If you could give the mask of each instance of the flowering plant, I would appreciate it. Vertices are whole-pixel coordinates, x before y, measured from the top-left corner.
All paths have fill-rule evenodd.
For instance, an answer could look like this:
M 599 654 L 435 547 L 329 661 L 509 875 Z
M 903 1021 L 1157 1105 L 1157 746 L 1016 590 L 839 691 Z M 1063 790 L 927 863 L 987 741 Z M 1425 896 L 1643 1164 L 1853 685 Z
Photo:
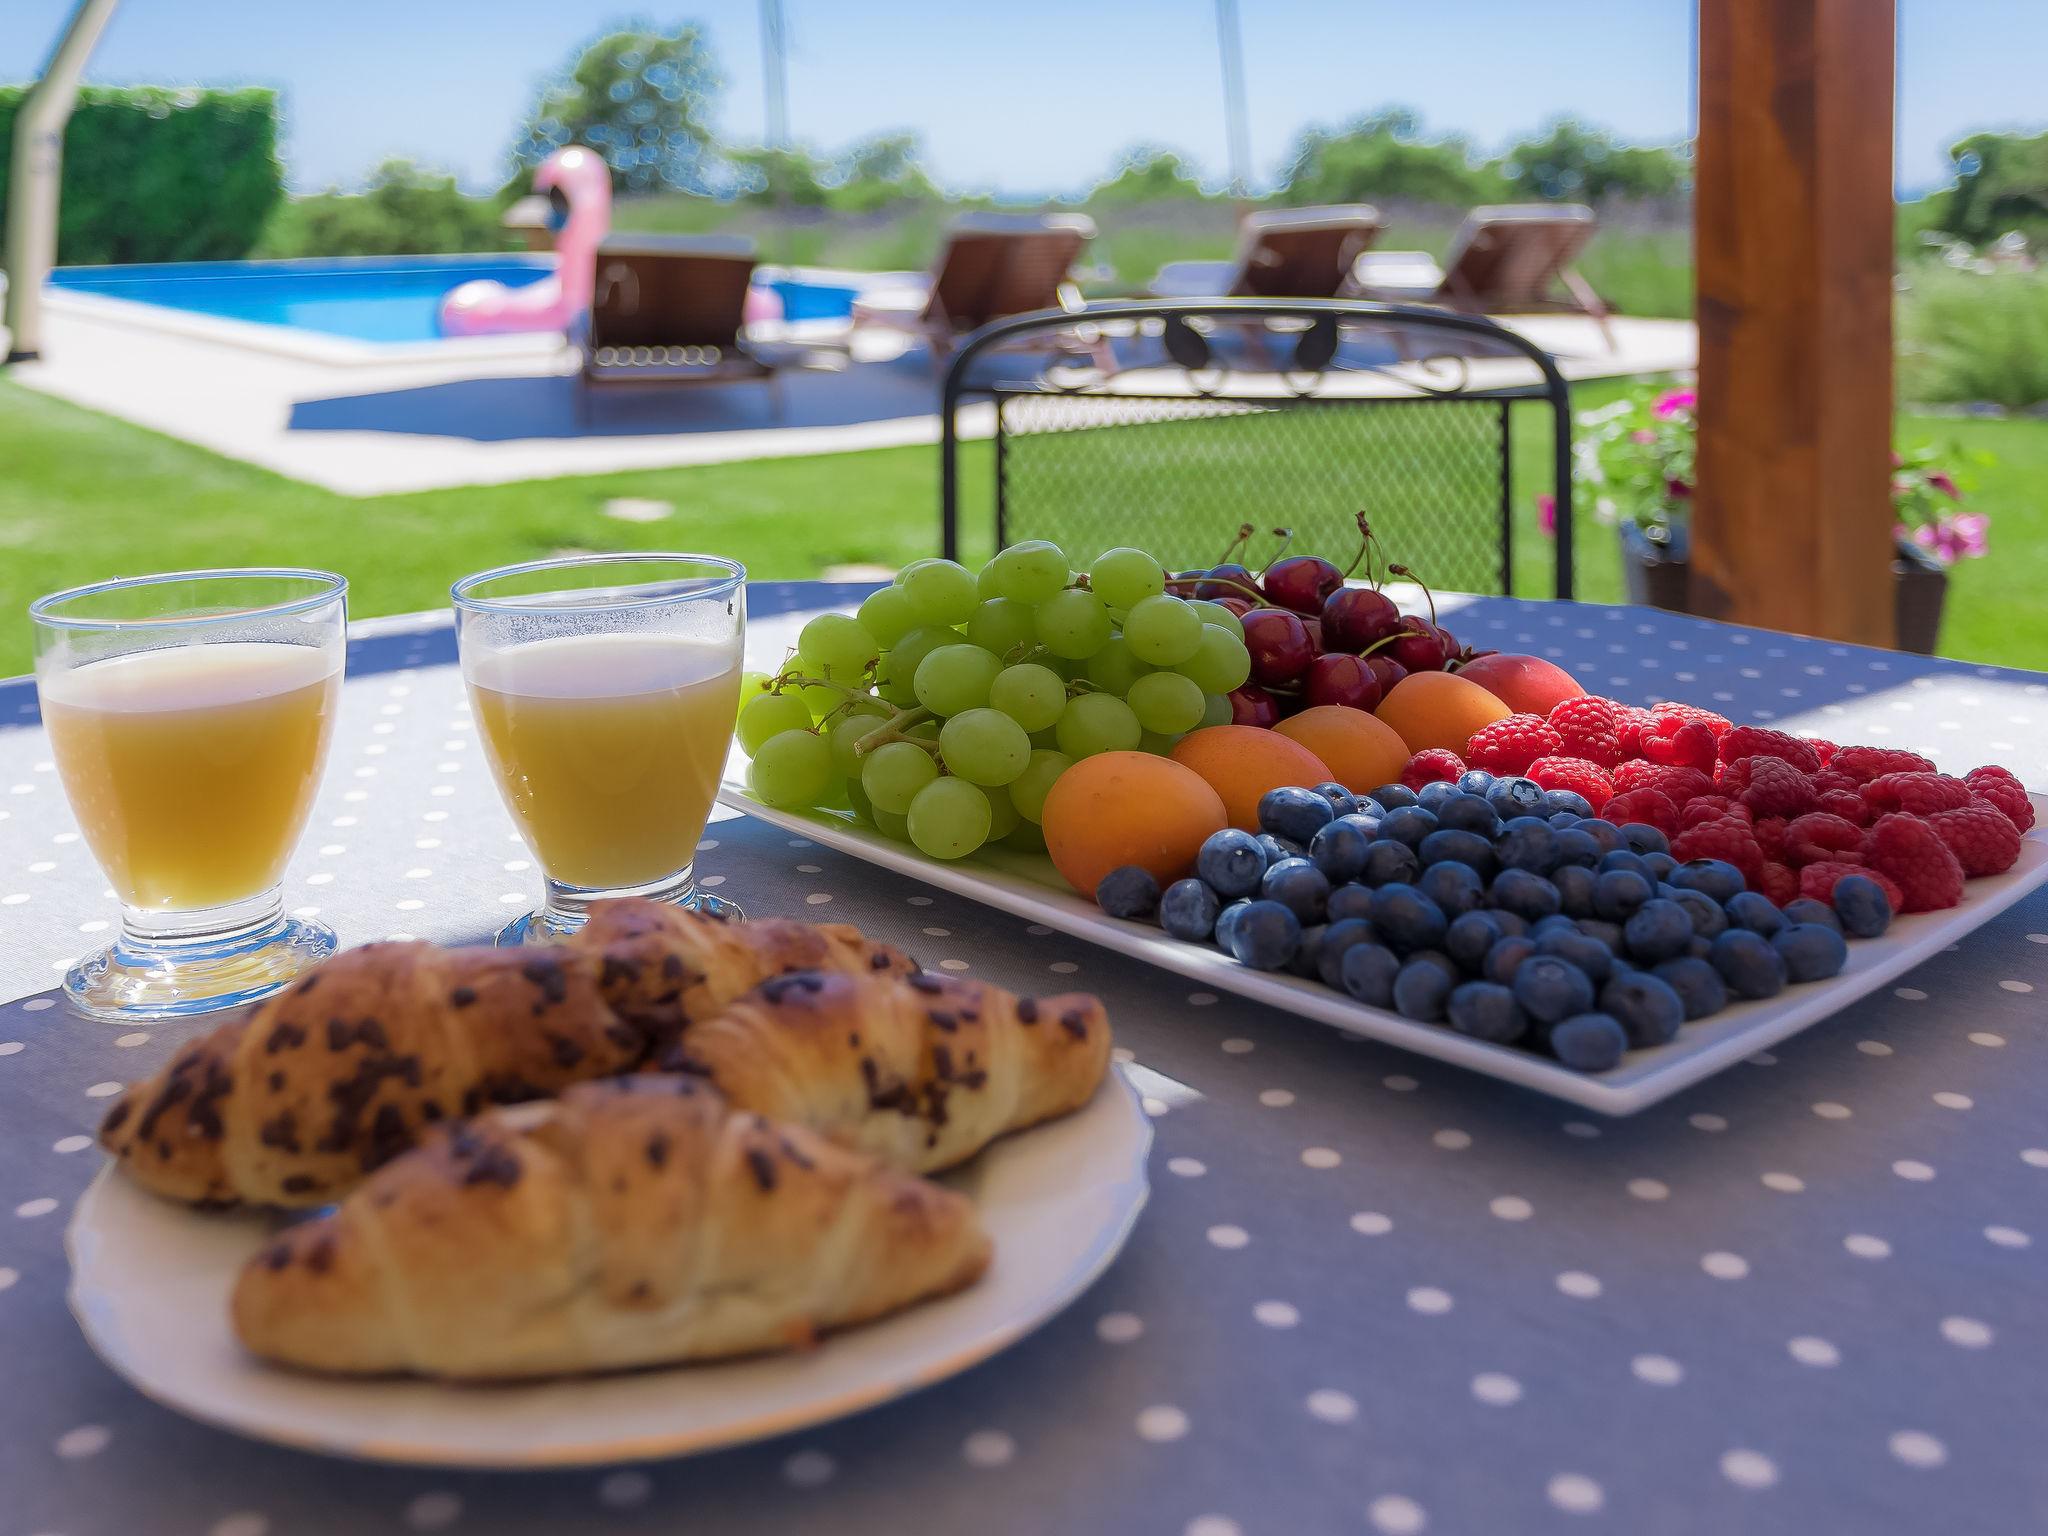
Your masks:
M 1902 455 L 1894 453 L 1891 485 L 1896 537 L 1929 553 L 1944 566 L 1986 554 L 1989 517 L 1984 513 L 1963 510 L 1964 493 L 1972 485 L 1966 471 L 1939 468 L 1937 449 L 1927 444 Z M 1988 456 L 1951 449 L 1949 457 L 1956 465 L 1989 463 Z

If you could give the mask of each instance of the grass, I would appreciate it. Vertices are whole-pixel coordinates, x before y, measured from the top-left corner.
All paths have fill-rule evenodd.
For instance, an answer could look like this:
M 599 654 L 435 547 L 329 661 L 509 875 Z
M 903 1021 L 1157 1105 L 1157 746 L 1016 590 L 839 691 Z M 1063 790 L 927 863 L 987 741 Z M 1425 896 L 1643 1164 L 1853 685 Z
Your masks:
M 26 671 L 31 655 L 24 605 L 44 591 L 113 575 L 232 562 L 310 564 L 348 575 L 357 617 L 441 607 L 451 580 L 475 569 L 570 549 L 709 548 L 742 560 L 761 578 L 805 578 L 836 562 L 902 563 L 937 547 L 937 453 L 927 446 L 366 498 L 346 498 L 0 381 L 0 611 L 16 616 L 0 625 L 0 676 Z M 1944 655 L 2048 669 L 2048 610 L 2036 600 L 2034 574 L 2048 539 L 2048 422 L 1904 417 L 1900 441 L 1934 440 L 1992 452 L 2000 463 L 1978 473 L 1977 505 L 1993 514 L 1993 558 L 1965 563 L 1955 570 Z M 1547 548 L 1535 522 L 1534 494 L 1549 482 L 1541 413 L 1530 409 L 1515 424 L 1516 591 L 1545 594 Z M 1204 531 L 1246 513 L 1204 495 L 1212 479 L 1201 462 L 1172 458 L 1151 472 L 1147 490 Z M 1622 589 L 1613 532 L 1580 515 L 1578 589 L 1588 600 L 1618 600 Z M 672 520 L 643 526 L 602 515 L 612 497 L 658 498 L 679 508 Z M 988 555 L 990 518 L 985 499 L 966 513 L 968 560 Z M 985 494 L 991 476 L 988 444 L 967 444 L 962 483 Z M 1613 398 L 1622 384 L 1583 385 L 1574 396 L 1582 408 Z
M 2048 401 L 2048 272 L 2009 271 L 1984 274 L 1954 271 L 1928 260 L 1908 267 L 1908 284 L 1898 303 L 1900 396 L 1918 402 L 1990 402 L 2017 409 Z

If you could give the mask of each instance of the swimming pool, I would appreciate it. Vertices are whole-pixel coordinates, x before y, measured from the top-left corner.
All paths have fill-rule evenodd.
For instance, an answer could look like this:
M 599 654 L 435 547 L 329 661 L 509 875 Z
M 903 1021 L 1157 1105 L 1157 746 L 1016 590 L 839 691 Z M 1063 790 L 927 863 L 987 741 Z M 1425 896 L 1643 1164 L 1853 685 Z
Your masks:
M 491 255 L 182 263 L 57 269 L 49 278 L 53 288 L 154 305 L 173 310 L 378 344 L 414 344 L 439 340 L 438 315 L 443 296 L 463 282 L 484 277 L 517 287 L 537 281 L 553 270 L 550 256 Z M 849 316 L 857 287 L 818 279 L 822 273 L 775 278 L 766 283 L 782 297 L 787 320 L 837 319 Z

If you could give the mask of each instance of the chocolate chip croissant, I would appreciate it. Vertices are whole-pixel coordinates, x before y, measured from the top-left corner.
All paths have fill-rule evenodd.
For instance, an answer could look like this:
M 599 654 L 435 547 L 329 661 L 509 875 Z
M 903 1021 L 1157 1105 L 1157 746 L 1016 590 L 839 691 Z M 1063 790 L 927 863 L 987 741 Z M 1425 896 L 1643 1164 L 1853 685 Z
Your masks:
M 921 973 L 907 978 L 800 971 L 769 980 L 715 1015 L 695 1023 L 655 1065 L 710 1080 L 738 1107 L 816 1131 L 833 1142 L 876 1155 L 894 1168 L 934 1172 L 968 1160 L 996 1137 L 1078 1109 L 1090 1100 L 1106 1071 L 1112 1042 L 1101 1001 L 1083 993 L 1031 999 L 979 982 Z
M 351 1374 L 409 1372 L 464 1379 L 509 1379 L 733 1356 L 801 1345 L 822 1332 L 858 1323 L 969 1285 L 986 1270 L 991 1248 L 966 1197 L 833 1145 L 806 1131 L 733 1110 L 712 1087 L 684 1078 L 644 1075 L 574 1087 L 553 1103 L 495 1112 L 434 1138 L 375 1174 L 328 1215 L 291 1228 L 248 1262 L 232 1295 L 232 1324 L 245 1347 L 285 1364 Z
M 908 958 L 847 928 L 771 920 L 729 925 L 660 903 L 624 900 L 594 905 L 589 925 L 563 945 L 524 949 L 445 949 L 426 943 L 375 944 L 338 954 L 243 1018 L 187 1043 L 157 1075 L 127 1089 L 101 1123 L 100 1141 L 132 1178 L 162 1195 L 193 1202 L 309 1206 L 330 1201 L 408 1148 L 433 1124 L 503 1104 L 551 1096 L 576 1082 L 632 1071 L 661 1052 L 692 1020 L 705 1017 L 767 977 L 798 968 L 880 975 L 915 971 Z

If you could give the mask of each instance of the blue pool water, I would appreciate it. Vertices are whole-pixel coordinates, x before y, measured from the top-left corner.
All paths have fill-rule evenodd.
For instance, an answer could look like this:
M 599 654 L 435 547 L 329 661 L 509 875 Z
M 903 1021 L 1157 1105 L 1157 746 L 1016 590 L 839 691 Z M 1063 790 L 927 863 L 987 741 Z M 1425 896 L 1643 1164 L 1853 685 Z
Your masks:
M 57 269 L 49 280 L 55 288 L 96 294 L 245 322 L 284 327 L 372 343 L 420 343 L 439 339 L 437 316 L 443 296 L 462 282 L 485 277 L 516 287 L 538 281 L 553 269 L 550 257 L 509 255 L 478 258 L 446 257 L 345 258 L 324 260 L 185 263 Z M 788 319 L 842 318 L 850 314 L 855 288 L 781 279 L 770 284 L 782 297 Z

